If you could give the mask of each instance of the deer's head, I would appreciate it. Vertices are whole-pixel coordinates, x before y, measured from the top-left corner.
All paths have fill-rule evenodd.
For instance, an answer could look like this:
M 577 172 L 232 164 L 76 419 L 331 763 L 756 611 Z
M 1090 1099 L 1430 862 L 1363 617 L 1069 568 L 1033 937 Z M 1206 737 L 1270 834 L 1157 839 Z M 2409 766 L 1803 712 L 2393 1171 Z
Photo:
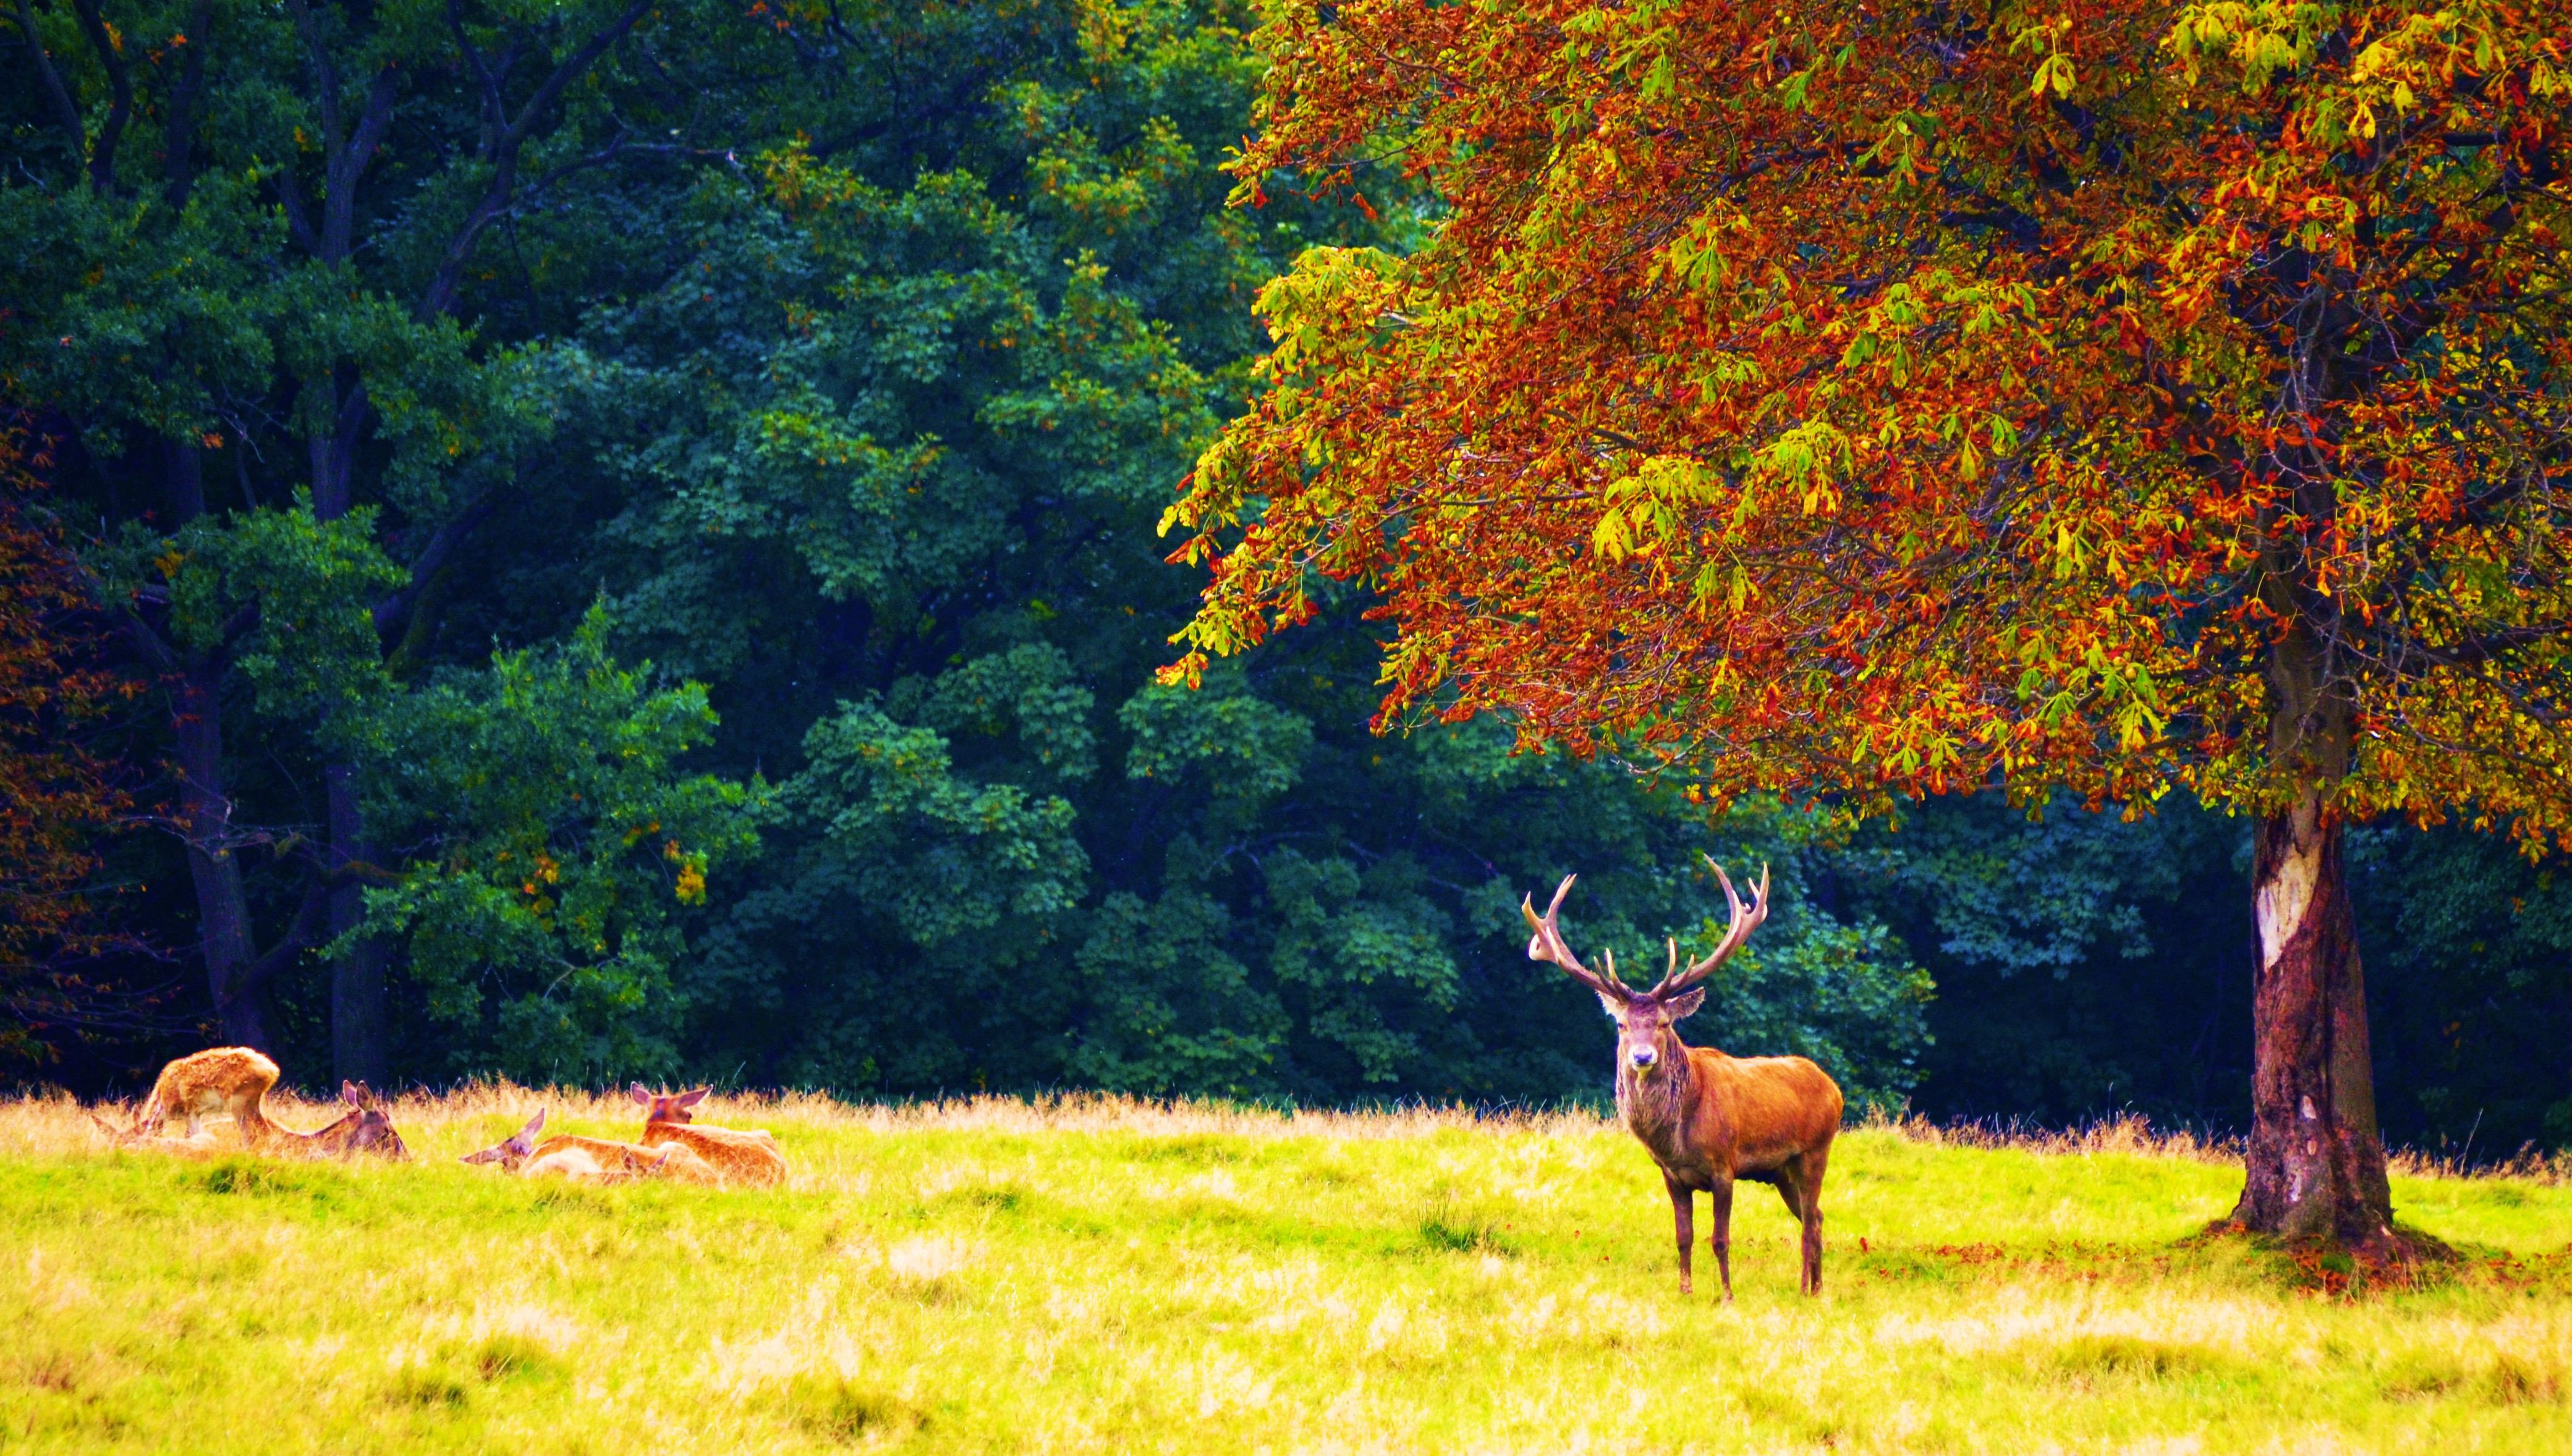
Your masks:
M 1709 955 L 1681 967 L 1674 939 L 1668 942 L 1669 965 L 1659 983 L 1645 990 L 1628 986 L 1616 975 L 1611 952 L 1607 953 L 1605 976 L 1584 966 L 1562 938 L 1557 916 L 1578 875 L 1566 875 L 1542 917 L 1533 909 L 1532 896 L 1523 900 L 1522 912 L 1532 931 L 1528 952 L 1530 959 L 1551 962 L 1591 987 L 1618 1029 L 1618 1072 L 1649 1081 L 1682 1055 L 1674 1026 L 1700 1008 L 1705 993 L 1699 984 L 1741 945 L 1766 917 L 1769 901 L 1766 867 L 1747 907 L 1721 869 L 1709 857 L 1706 861 L 1722 885 L 1730 910 L 1730 922 L 1722 940 Z
M 534 1153 L 537 1137 L 546 1120 L 547 1112 L 541 1108 L 517 1133 L 501 1143 L 461 1157 L 460 1161 L 474 1165 L 498 1164 L 504 1171 L 514 1172 Z
M 345 1154 L 364 1153 L 397 1161 L 408 1161 L 407 1148 L 393 1128 L 387 1111 L 380 1098 L 362 1083 L 342 1081 L 340 1097 L 352 1110 L 353 1125 L 346 1129 L 342 1147 Z
M 631 1085 L 630 1092 L 635 1101 L 644 1107 L 646 1123 L 667 1122 L 685 1125 L 693 1122 L 691 1109 L 710 1094 L 711 1088 L 705 1087 L 682 1093 L 654 1093 L 638 1083 Z

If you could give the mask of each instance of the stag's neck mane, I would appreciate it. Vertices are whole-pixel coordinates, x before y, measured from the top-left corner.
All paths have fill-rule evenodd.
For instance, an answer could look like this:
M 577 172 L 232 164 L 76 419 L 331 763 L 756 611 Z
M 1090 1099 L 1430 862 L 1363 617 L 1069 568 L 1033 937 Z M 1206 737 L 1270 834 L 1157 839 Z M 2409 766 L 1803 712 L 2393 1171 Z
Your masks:
M 1685 1114 L 1694 1080 L 1689 1050 L 1673 1033 L 1663 1038 L 1659 1065 L 1650 1077 L 1643 1077 L 1621 1059 L 1616 1082 L 1616 1104 L 1621 1120 L 1660 1162 L 1667 1164 L 1685 1148 Z

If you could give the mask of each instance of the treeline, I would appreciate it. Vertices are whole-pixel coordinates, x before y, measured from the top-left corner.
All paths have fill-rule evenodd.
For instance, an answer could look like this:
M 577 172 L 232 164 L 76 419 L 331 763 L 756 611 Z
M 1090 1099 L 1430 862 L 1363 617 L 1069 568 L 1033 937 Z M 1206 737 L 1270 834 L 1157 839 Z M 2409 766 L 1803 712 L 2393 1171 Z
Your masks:
M 1816 1056 L 1862 1101 L 2058 1121 L 2124 1108 L 2230 1126 L 2247 1106 L 2245 829 L 2179 804 L 2140 824 L 1978 800 L 1925 804 L 1899 832 L 1778 805 L 1709 814 L 1618 765 L 1521 753 L 1493 721 L 1371 733 L 1377 633 L 1364 600 L 1326 595 L 1324 620 L 1186 692 L 1154 683 L 1203 578 L 1163 562 L 1155 524 L 1198 449 L 1245 389 L 1257 291 L 1314 242 L 1408 246 L 1432 227 L 1387 157 L 1327 207 L 1281 184 L 1236 207 L 1219 164 L 1247 127 L 1258 71 L 1246 5 L 1047 0 L 967 6 L 578 1 L 534 15 L 475 4 L 54 0 L 1 26 L 0 380 L 17 468 L 6 535 L 31 648 L 0 669 L 80 691 L 37 703 L 0 685 L 0 751 L 39 766 L 20 839 L 56 846 L 42 895 L 10 902 L 6 1075 L 100 1087 L 213 1037 L 271 1047 L 296 1081 L 712 1079 L 874 1096 L 1077 1086 L 1153 1094 L 1547 1102 L 1602 1093 L 1608 1030 L 1586 992 L 1524 957 L 1518 898 L 1581 871 L 1565 923 L 1632 968 L 1720 926 L 1721 900 L 1695 855 L 1775 863 L 1780 912 L 1716 987 L 1696 1040 Z M 2572 895 L 2496 843 L 2392 826 L 2359 843 L 2386 1130 L 2399 1142 L 2572 1143 Z

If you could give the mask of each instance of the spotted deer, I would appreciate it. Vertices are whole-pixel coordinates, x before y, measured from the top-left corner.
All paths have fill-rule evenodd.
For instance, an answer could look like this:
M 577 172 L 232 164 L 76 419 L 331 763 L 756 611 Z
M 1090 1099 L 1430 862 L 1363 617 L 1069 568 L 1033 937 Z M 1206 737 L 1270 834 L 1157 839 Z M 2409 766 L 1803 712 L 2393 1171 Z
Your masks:
M 639 1145 L 567 1135 L 535 1141 L 547 1117 L 542 1109 L 516 1134 L 498 1145 L 462 1157 L 462 1163 L 499 1166 L 503 1171 L 530 1177 L 560 1176 L 585 1181 L 612 1182 L 658 1177 L 684 1183 L 719 1186 L 725 1181 L 721 1173 L 687 1147 L 673 1142 L 656 1149 Z
M 771 1134 L 760 1130 L 739 1130 L 693 1125 L 692 1109 L 712 1092 L 710 1087 L 679 1094 L 655 1094 L 638 1083 L 631 1086 L 631 1096 L 644 1107 L 646 1121 L 641 1141 L 647 1148 L 672 1143 L 685 1145 L 729 1178 L 748 1184 L 775 1186 L 785 1182 L 789 1170 Z
M 1728 1227 L 1735 1180 L 1770 1183 L 1802 1225 L 1800 1288 L 1820 1292 L 1823 1225 L 1819 1198 L 1829 1151 L 1843 1118 L 1843 1095 L 1813 1062 L 1796 1056 L 1744 1058 L 1682 1044 L 1674 1028 L 1704 1000 L 1700 984 L 1764 922 L 1770 906 L 1766 868 L 1747 908 L 1719 866 L 1708 858 L 1727 899 L 1731 919 L 1714 951 L 1681 969 L 1675 940 L 1670 941 L 1666 974 L 1647 991 L 1628 987 L 1617 977 L 1610 952 L 1605 977 L 1586 968 L 1565 943 L 1556 918 L 1578 876 L 1566 875 L 1541 918 L 1526 897 L 1521 910 L 1532 931 L 1529 959 L 1551 962 L 1592 988 L 1618 1029 L 1616 1103 L 1621 1119 L 1658 1165 L 1672 1206 L 1681 1293 L 1691 1291 L 1692 1199 L 1696 1190 L 1710 1194 L 1712 1242 L 1727 1301 L 1731 1300 Z
M 135 1143 L 156 1139 L 173 1117 L 184 1118 L 189 1141 L 201 1136 L 205 1119 L 220 1115 L 232 1118 L 246 1145 L 257 1142 L 258 1131 L 267 1126 L 263 1113 L 264 1098 L 278 1080 L 281 1071 L 274 1061 L 254 1049 L 234 1047 L 205 1050 L 166 1064 L 128 1131 L 111 1135 Z

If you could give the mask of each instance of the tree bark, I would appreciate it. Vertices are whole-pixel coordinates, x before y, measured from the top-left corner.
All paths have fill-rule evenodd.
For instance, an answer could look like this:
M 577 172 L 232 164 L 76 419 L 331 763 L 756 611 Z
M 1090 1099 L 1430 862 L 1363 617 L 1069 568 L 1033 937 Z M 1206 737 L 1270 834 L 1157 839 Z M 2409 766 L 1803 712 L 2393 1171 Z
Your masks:
M 333 962 L 331 1012 L 334 1076 L 340 1080 L 362 1082 L 379 1089 L 388 1086 L 387 948 L 379 938 L 363 937 L 345 942 Z M 355 769 L 350 764 L 336 761 L 325 766 L 332 867 L 342 871 L 353 861 L 373 858 L 359 819 Z M 327 930 L 337 941 L 363 922 L 363 883 L 352 880 L 330 891 Z
M 2318 790 L 2307 790 L 2289 810 L 2262 818 L 2255 832 L 2253 890 L 2260 960 L 2254 979 L 2253 1121 L 2247 1159 L 2247 1185 L 2232 1217 L 2251 1230 L 2390 1252 L 2395 1241 L 2385 1159 L 2377 1124 L 2361 963 L 2344 873 L 2341 826 L 2323 806 Z
M 232 841 L 231 802 L 224 789 L 219 668 L 193 663 L 173 681 L 173 727 L 180 776 L 180 819 L 200 915 L 200 937 L 213 1001 L 226 1043 L 274 1054 L 275 1040 L 268 1023 L 254 949 L 250 912 L 238 855 Z

